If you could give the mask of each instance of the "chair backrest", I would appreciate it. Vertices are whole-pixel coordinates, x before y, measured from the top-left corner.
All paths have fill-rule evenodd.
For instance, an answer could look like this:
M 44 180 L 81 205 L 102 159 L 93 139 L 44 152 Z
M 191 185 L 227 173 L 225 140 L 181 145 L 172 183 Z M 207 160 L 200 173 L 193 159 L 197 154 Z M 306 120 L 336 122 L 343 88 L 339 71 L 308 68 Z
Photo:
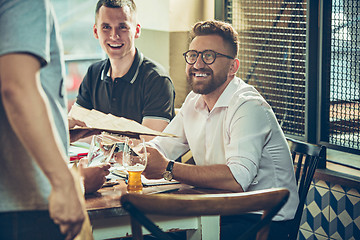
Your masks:
M 290 192 L 284 188 L 276 188 L 272 189 L 239 193 L 213 194 L 155 194 L 149 195 L 130 193 L 126 194 L 121 197 L 121 203 L 124 209 L 128 211 L 131 217 L 133 239 L 142 239 L 142 235 L 141 224 L 158 239 L 172 239 L 167 235 L 149 219 L 144 214 L 150 214 L 172 216 L 194 216 L 217 215 L 234 215 L 263 210 L 263 215 L 261 221 L 242 235 L 242 239 L 247 239 L 249 236 L 257 234 L 257 239 L 265 240 L 267 238 L 269 227 L 271 220 L 278 212 L 286 202 Z
M 290 235 L 290 240 L 293 240 L 297 238 L 297 236 L 302 215 L 304 206 L 310 185 L 312 181 L 314 174 L 320 158 L 325 157 L 326 151 L 326 147 L 312 144 L 288 138 L 287 139 L 294 164 L 295 168 L 295 175 L 298 187 L 299 203 L 294 219 L 293 229 Z

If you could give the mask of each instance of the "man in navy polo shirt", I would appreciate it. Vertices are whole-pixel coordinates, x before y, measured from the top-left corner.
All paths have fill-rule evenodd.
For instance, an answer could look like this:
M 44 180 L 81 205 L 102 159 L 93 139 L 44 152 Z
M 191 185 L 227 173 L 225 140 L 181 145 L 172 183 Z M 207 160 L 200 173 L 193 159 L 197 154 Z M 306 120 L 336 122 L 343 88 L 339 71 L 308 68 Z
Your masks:
M 121 0 L 115 1 L 101 0 L 97 2 L 96 11 L 96 20 L 93 28 L 94 36 L 98 39 L 101 46 L 108 56 L 108 59 L 95 63 L 89 67 L 88 71 L 79 89 L 76 104 L 88 109 L 95 109 L 99 111 L 134 120 L 141 124 L 154 130 L 161 131 L 167 126 L 169 121 L 174 117 L 174 104 L 175 92 L 174 87 L 170 78 L 165 72 L 160 65 L 145 57 L 135 46 L 134 40 L 140 36 L 140 26 L 137 22 L 136 15 L 136 4 L 132 1 L 125 1 Z

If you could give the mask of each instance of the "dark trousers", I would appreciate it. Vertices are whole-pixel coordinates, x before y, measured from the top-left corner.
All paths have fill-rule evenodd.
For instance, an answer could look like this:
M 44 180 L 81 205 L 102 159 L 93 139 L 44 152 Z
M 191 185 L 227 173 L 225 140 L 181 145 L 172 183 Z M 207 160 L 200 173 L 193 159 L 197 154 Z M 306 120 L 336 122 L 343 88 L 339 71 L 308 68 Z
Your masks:
M 43 240 L 61 240 L 65 239 L 65 236 L 61 234 L 58 224 L 57 226 L 50 217 L 48 211 L 22 211 L 20 212 L 12 212 L 0 213 L 0 239 L 3 240 Z
M 220 222 L 221 220 L 220 240 L 233 240 L 239 237 L 249 229 L 257 222 L 261 219 L 261 214 L 244 214 L 246 215 L 232 216 L 222 216 Z M 288 240 L 289 229 L 290 230 L 292 226 L 292 220 L 288 221 L 272 221 L 270 225 L 270 229 L 269 233 L 268 240 Z M 252 239 L 257 238 L 255 234 Z

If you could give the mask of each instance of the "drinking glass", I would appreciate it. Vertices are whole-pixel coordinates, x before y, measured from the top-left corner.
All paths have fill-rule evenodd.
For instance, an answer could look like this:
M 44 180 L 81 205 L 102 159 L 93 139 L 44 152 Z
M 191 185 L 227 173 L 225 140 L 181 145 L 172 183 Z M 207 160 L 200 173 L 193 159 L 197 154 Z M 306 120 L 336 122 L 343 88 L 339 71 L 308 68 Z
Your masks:
M 116 161 L 115 157 L 118 150 L 117 144 L 118 144 L 125 141 L 125 138 L 123 138 L 116 136 L 112 136 L 108 134 L 104 133 L 103 133 L 99 135 L 93 135 L 88 154 L 88 166 L 93 165 L 91 166 L 99 165 L 105 163 L 110 163 L 113 168 L 115 164 L 119 164 Z
M 141 180 L 141 173 L 145 170 L 147 162 L 147 155 L 146 148 L 144 140 L 130 139 L 126 137 L 125 143 L 123 149 L 123 155 L 122 164 L 128 173 L 128 184 L 127 188 L 128 192 L 142 192 L 143 186 Z

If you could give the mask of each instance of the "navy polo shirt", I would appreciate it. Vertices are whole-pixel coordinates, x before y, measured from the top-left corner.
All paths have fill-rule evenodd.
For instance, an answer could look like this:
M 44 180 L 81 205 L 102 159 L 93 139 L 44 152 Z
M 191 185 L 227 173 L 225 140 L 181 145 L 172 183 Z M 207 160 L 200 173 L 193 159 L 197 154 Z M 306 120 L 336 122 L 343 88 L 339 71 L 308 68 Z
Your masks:
M 103 60 L 95 63 L 90 66 L 79 88 L 79 92 L 77 98 L 76 103 L 81 106 L 88 109 L 95 109 L 107 114 L 110 113 L 116 116 L 123 117 L 134 120 L 141 123 L 144 118 L 157 118 L 169 121 L 175 116 L 174 110 L 175 90 L 172 81 L 161 66 L 149 59 L 145 57 L 137 49 L 134 61 L 129 71 L 123 77 L 114 79 L 114 81 L 108 76 L 110 65 L 109 59 Z

